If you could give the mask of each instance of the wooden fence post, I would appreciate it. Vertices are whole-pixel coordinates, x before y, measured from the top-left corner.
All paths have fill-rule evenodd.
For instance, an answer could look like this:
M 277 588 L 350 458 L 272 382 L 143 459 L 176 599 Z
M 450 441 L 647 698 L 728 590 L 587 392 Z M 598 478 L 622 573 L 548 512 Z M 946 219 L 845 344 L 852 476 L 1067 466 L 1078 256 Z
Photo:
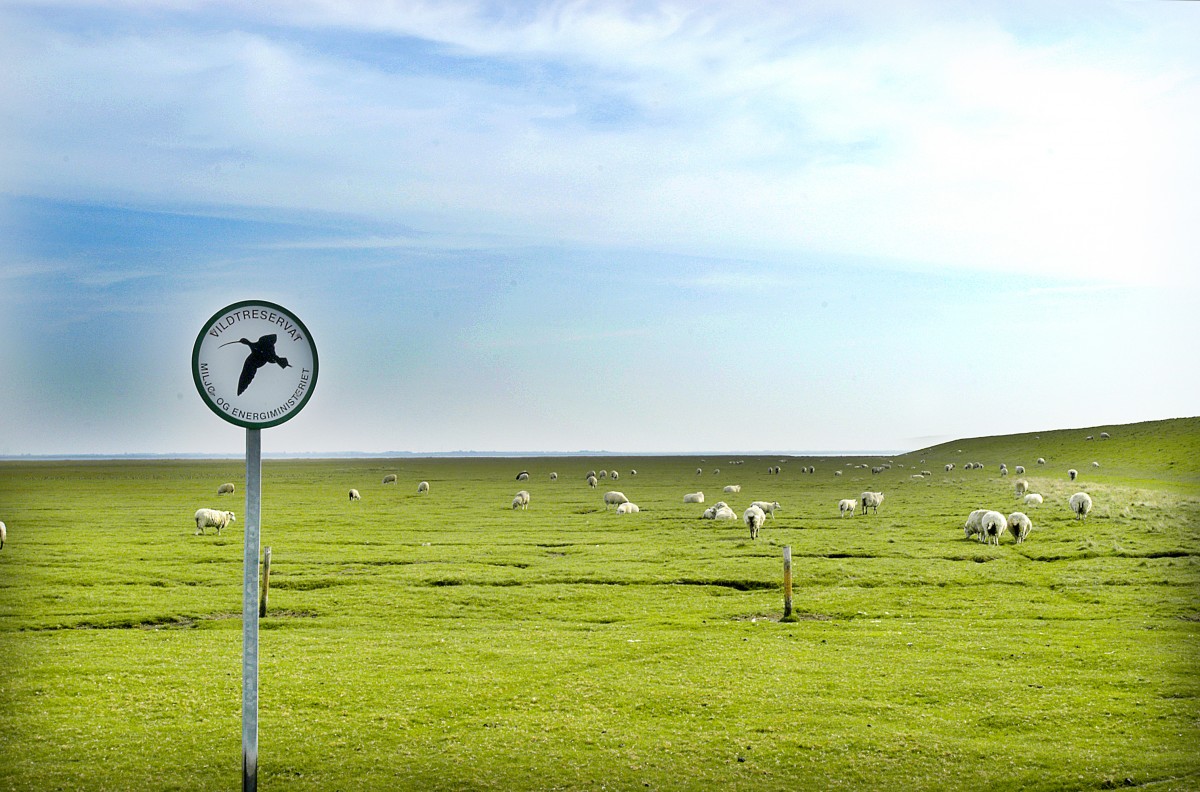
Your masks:
M 792 614 L 792 591 L 791 546 L 784 546 L 783 550 L 784 576 L 784 610 L 783 615 L 785 619 L 790 618 Z
M 260 618 L 267 616 L 269 585 L 269 581 L 271 558 L 271 549 L 268 545 L 264 551 L 262 568 L 259 613 Z

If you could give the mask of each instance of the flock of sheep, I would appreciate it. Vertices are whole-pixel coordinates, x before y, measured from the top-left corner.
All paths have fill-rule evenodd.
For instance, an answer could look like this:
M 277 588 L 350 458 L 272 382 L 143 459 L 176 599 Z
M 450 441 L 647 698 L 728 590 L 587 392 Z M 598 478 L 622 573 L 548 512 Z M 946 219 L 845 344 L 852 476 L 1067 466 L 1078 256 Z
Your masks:
M 1032 520 L 1022 510 L 1006 514 L 995 510 L 977 509 L 971 512 L 963 526 L 965 538 L 976 536 L 981 543 L 999 544 L 1000 537 L 1006 533 L 1012 535 L 1016 543 L 1022 543 L 1032 531 Z M 884 492 L 864 491 L 856 498 L 846 498 L 838 502 L 839 517 L 853 516 L 861 509 L 862 514 L 877 513 L 884 500 Z M 767 517 L 772 517 L 782 508 L 778 501 L 755 501 L 742 513 L 742 520 L 749 530 L 752 539 L 756 539 Z M 217 534 L 236 519 L 232 512 L 201 507 L 194 515 L 197 535 L 204 534 L 207 528 L 215 528 Z M 637 514 L 641 509 L 620 491 L 611 490 L 604 493 L 603 502 L 606 510 L 614 507 L 617 515 Z M 720 501 L 702 511 L 701 519 L 733 521 L 739 516 L 727 502 Z M 1044 504 L 1043 495 L 1029 491 L 1028 481 L 1022 478 L 1015 481 L 1014 492 L 1027 508 Z M 1092 508 L 1092 499 L 1086 492 L 1076 492 L 1067 503 L 1077 519 L 1084 520 Z M 588 486 L 595 489 L 601 479 L 619 480 L 619 471 L 589 470 L 584 478 Z M 530 492 L 523 488 L 511 499 L 512 510 L 528 510 L 531 498 Z M 705 499 L 702 490 L 683 495 L 684 504 L 703 504 Z M 235 484 L 227 482 L 218 487 L 217 496 L 235 493 Z M 724 485 L 723 493 L 729 495 L 741 494 L 741 484 Z M 891 469 L 891 463 L 869 467 L 873 475 Z M 429 493 L 429 481 L 420 481 L 417 487 L 417 494 Z M 389 473 L 381 480 L 384 485 L 397 483 L 397 474 Z M 522 469 L 515 477 L 518 482 L 529 481 L 529 471 Z M 964 465 L 964 470 L 984 469 L 983 463 L 971 462 Z M 348 495 L 351 502 L 362 499 L 358 489 L 350 489 Z M 0 521 L 0 550 L 4 545 L 7 530 Z M 768 474 L 779 475 L 783 469 L 774 465 L 767 468 Z M 812 466 L 799 467 L 800 473 L 813 474 L 817 470 Z M 929 470 L 911 475 L 915 479 L 933 476 Z M 1068 475 L 1070 481 L 1076 481 L 1079 472 L 1070 468 Z M 1002 477 L 1008 475 L 1007 464 L 997 466 Z M 946 463 L 943 470 L 951 473 L 956 467 L 954 463 Z M 1017 465 L 1014 469 L 1017 476 L 1025 473 L 1025 466 Z M 1035 463 L 1043 467 L 1047 461 L 1039 456 Z M 557 482 L 558 472 L 550 472 L 549 479 Z M 1108 432 L 1100 433 L 1101 439 L 1108 439 Z M 703 468 L 696 468 L 696 476 L 703 473 Z M 629 476 L 637 476 L 637 470 L 630 470 Z M 843 471 L 837 469 L 833 474 L 840 477 Z M 711 472 L 719 475 L 719 467 Z M 857 468 L 868 468 L 865 463 Z

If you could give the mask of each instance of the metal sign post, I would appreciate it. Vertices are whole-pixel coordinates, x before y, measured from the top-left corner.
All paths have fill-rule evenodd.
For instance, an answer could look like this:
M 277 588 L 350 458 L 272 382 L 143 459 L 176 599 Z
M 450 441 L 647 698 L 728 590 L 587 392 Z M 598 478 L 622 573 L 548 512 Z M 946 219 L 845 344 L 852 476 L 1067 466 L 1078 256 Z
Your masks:
M 299 412 L 311 397 L 317 378 L 317 352 L 306 327 L 286 308 L 264 301 L 247 301 L 230 305 L 212 316 L 199 333 L 193 349 L 193 379 L 205 405 L 224 420 L 246 428 L 246 506 L 244 514 L 242 756 L 242 787 L 245 792 L 255 792 L 257 784 L 258 746 L 259 566 L 261 515 L 261 429 L 283 423 Z

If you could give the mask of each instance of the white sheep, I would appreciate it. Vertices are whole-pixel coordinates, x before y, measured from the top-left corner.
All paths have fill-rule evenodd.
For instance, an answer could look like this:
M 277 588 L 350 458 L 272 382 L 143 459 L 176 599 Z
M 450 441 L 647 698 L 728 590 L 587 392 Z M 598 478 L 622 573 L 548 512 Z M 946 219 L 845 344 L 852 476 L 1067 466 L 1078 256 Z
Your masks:
M 1016 498 L 1022 498 L 1028 490 L 1029 485 L 1027 480 L 1023 479 L 1018 479 L 1015 483 L 1014 489 Z
M 1007 476 L 1010 472 L 1006 469 L 1008 468 L 1003 468 L 999 471 L 1001 476 Z
M 719 475 L 720 471 L 719 468 L 714 468 L 713 473 L 715 475 Z
M 598 478 L 603 479 L 607 477 L 608 475 L 608 471 L 603 469 L 599 471 Z
M 1101 432 L 1100 435 L 1100 439 L 1105 440 L 1110 438 L 1110 434 L 1107 432 Z
M 614 506 L 628 502 L 628 498 L 622 493 L 618 491 L 610 491 L 605 493 L 603 497 L 606 509 L 610 506 Z
M 1097 461 L 1093 461 L 1092 464 L 1093 467 L 1098 468 L 1100 467 L 1100 463 Z
M 1075 469 L 1068 469 L 1069 481 L 1075 481 L 1079 472 Z
M 865 516 L 868 508 L 873 508 L 873 513 L 877 513 L 878 508 L 882 503 L 885 495 L 881 492 L 868 492 L 861 493 L 860 500 L 862 508 L 862 512 Z
M 516 510 L 518 508 L 526 511 L 530 500 L 530 494 L 527 490 L 522 490 L 517 493 L 512 502 L 512 509 Z
M 610 475 L 611 479 L 615 481 L 619 479 L 619 475 L 618 471 L 613 470 L 615 471 L 611 471 Z
M 357 489 L 350 489 L 348 493 L 348 497 L 350 501 L 357 501 L 361 500 L 361 495 Z
M 515 480 L 520 481 L 525 481 L 529 479 L 529 475 L 528 471 L 521 471 L 516 475 Z
M 727 494 L 735 494 L 740 493 L 741 489 L 741 485 L 728 485 L 723 488 L 723 492 Z
M 704 511 L 701 515 L 702 519 L 706 519 L 710 520 L 715 519 L 715 515 L 717 510 L 716 506 L 711 506 Z
M 382 484 L 393 484 L 397 483 L 397 474 L 386 474 L 382 480 Z
M 549 476 L 549 477 L 551 481 L 555 481 L 559 478 L 557 472 L 551 472 Z
M 1025 472 L 1025 466 L 1018 465 L 1014 468 L 1016 475 L 1023 475 Z
M 757 539 L 760 530 L 765 520 L 765 514 L 762 510 L 755 506 L 751 506 L 745 510 L 743 517 L 745 524 L 749 527 L 751 539 Z
M 207 527 L 215 527 L 218 535 L 220 535 L 221 530 L 236 519 L 234 513 L 230 511 L 221 511 L 208 508 L 201 508 L 196 511 L 194 517 L 196 528 L 195 535 L 203 535 Z
M 1087 493 L 1080 492 L 1071 496 L 1069 500 L 1069 507 L 1079 520 L 1086 518 L 1092 507 L 1092 500 Z
M 430 490 L 430 485 L 428 481 L 422 481 L 418 483 L 417 492 L 419 494 L 424 493 L 428 493 Z
M 640 510 L 638 506 L 631 502 L 625 502 L 618 505 L 616 510 L 616 514 L 620 515 L 638 513 Z
M 692 493 L 684 494 L 683 501 L 685 503 L 695 503 L 697 504 L 704 503 L 704 496 L 703 492 L 696 492 Z
M 1000 538 L 1008 527 L 1008 518 L 1000 512 L 988 510 L 982 517 L 980 521 L 982 532 L 982 538 L 985 543 L 999 545 Z
M 778 501 L 773 502 L 755 501 L 750 505 L 756 506 L 773 519 L 774 512 L 782 509 Z
M 2 550 L 6 541 L 6 537 L 7 531 L 5 524 L 0 520 L 0 550 Z
M 722 504 L 713 507 L 714 509 L 714 515 L 713 519 L 720 520 L 737 520 L 737 515 L 729 506 Z
M 1022 512 L 1014 512 L 1007 517 L 1007 527 L 1017 543 L 1022 543 L 1028 536 L 1031 530 L 1032 526 L 1030 518 Z
M 978 509 L 971 512 L 964 524 L 964 529 L 965 537 L 969 538 L 973 535 L 979 535 L 979 541 L 982 542 L 985 537 L 982 526 L 982 518 L 989 511 L 985 509 Z
M 637 470 L 635 469 L 631 469 L 630 471 L 630 475 L 632 476 L 636 476 L 637 474 Z
M 235 484 L 227 482 L 219 485 L 217 492 L 218 496 L 226 494 L 233 494 L 235 491 Z
M 588 486 L 592 488 L 597 488 L 597 479 L 595 475 L 590 475 L 587 479 Z
M 834 472 L 834 476 L 842 476 L 843 472 L 841 470 L 837 470 Z
M 1044 465 L 1047 463 L 1046 462 L 1045 458 L 1040 457 L 1036 459 L 1036 464 L 1040 465 Z
M 1023 501 L 1026 506 L 1039 506 L 1043 504 L 1043 496 L 1037 493 L 1027 493 L 1024 497 Z
M 697 468 L 696 471 L 696 475 L 701 475 L 702 473 L 702 468 Z
M 955 469 L 953 468 L 955 467 L 953 463 L 949 463 L 944 466 L 944 471 L 947 472 L 951 472 Z
M 840 517 L 844 517 L 848 512 L 852 517 L 855 514 L 858 504 L 856 500 L 852 499 L 841 499 L 838 504 Z

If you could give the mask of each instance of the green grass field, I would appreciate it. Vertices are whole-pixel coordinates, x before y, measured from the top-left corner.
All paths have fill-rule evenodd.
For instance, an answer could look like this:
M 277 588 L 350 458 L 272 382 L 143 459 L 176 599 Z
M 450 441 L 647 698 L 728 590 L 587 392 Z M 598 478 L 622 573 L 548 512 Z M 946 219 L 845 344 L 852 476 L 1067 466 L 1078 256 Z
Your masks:
M 889 458 L 698 457 L 266 461 L 261 543 L 272 548 L 271 612 L 261 623 L 259 788 L 271 790 L 780 789 L 1200 790 L 1200 418 L 967 440 Z M 241 461 L 0 462 L 0 517 L 9 529 L 0 564 L 0 789 L 232 789 L 240 784 L 242 522 L 218 535 L 193 536 L 192 513 L 201 505 L 244 513 Z M 1021 509 L 999 464 L 1024 465 L 1031 490 L 1045 495 L 1028 542 L 990 547 L 965 538 L 961 525 L 972 508 Z M 696 489 L 741 511 L 753 500 L 779 500 L 784 508 L 753 542 L 742 523 L 713 523 L 681 498 Z M 877 515 L 839 518 L 836 502 L 869 489 L 887 495 Z M 782 547 L 792 547 L 797 622 L 782 622 Z M 602 507 L 605 489 L 621 489 L 642 513 L 619 517 Z M 1074 520 L 1065 503 L 1074 491 L 1088 491 L 1097 505 L 1085 524 Z M 621 471 L 621 480 L 587 488 L 585 473 L 598 468 Z M 528 512 L 509 508 L 522 487 L 533 494 Z M 223 481 L 237 483 L 235 496 L 215 496 Z M 855 465 L 893 464 L 881 475 Z

